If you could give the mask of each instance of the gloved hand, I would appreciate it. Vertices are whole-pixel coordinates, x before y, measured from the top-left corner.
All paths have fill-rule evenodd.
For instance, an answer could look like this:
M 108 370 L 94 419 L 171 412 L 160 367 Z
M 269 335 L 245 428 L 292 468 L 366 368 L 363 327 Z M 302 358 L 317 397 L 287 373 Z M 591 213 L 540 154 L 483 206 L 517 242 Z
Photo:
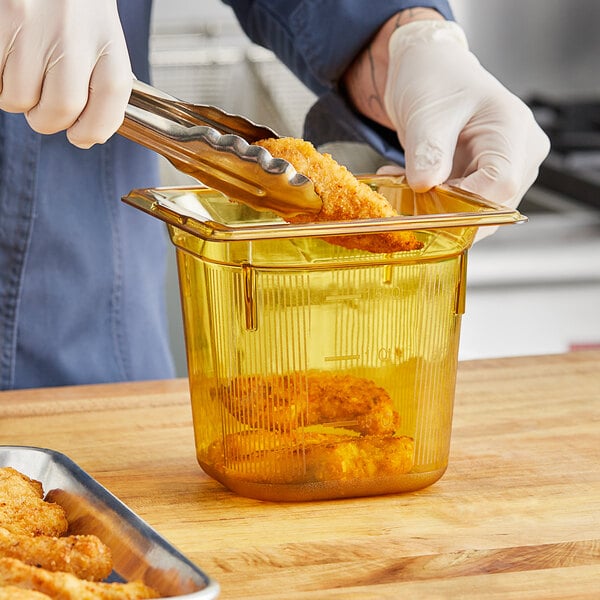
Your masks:
M 406 155 L 406 175 L 409 186 L 418 191 L 423 191 L 448 180 L 461 187 L 500 204 L 515 207 L 536 178 L 539 166 L 549 151 L 549 141 L 535 121 L 529 108 L 480 65 L 477 59 L 468 49 L 466 38 L 461 28 L 454 22 L 426 20 L 409 23 L 395 30 L 389 41 L 389 64 L 384 100 L 387 113 L 395 128 Z M 490 234 L 495 228 L 485 227 L 480 230 L 480 234 Z
M 129 99 L 133 77 L 126 44 L 117 11 L 116 0 L 0 0 L 0 109 L 9 112 L 24 113 L 33 130 L 48 134 L 66 130 L 68 138 L 75 145 L 83 148 L 106 141 L 118 128 L 123 120 L 125 107 Z

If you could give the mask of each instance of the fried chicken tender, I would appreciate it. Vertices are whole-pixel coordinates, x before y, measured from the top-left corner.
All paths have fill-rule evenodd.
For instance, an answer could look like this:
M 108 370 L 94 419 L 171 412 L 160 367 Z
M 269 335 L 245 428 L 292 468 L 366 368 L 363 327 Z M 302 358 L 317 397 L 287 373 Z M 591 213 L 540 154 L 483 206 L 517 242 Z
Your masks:
M 15 534 L 59 536 L 66 532 L 68 524 L 64 509 L 58 505 L 43 500 L 43 490 L 40 483 L 29 478 L 11 467 L 2 467 L 0 471 L 0 526 Z
M 65 510 L 60 505 L 44 501 L 42 484 L 9 467 L 0 468 L 0 599 L 23 600 L 135 600 L 155 598 L 159 596 L 157 591 L 140 582 L 118 583 L 99 582 L 110 574 L 113 567 L 110 549 L 95 535 L 62 535 L 67 531 L 68 525 Z
M 290 222 L 306 222 L 312 219 L 319 221 L 337 221 L 389 217 L 399 215 L 385 197 L 354 177 L 347 168 L 339 164 L 328 154 L 318 152 L 310 142 L 300 139 L 288 138 L 271 138 L 258 141 L 257 144 L 267 149 L 273 156 L 287 160 L 299 172 L 311 179 L 315 187 L 315 191 L 322 201 L 322 209 L 316 217 L 301 215 L 289 219 Z M 420 249 L 423 245 L 412 232 L 397 231 L 372 234 L 327 237 L 327 241 L 348 248 L 380 253 L 387 253 Z
M 12 533 L 4 527 L 0 527 L 0 557 L 19 559 L 27 564 L 41 567 L 53 571 L 61 571 L 71 573 L 82 579 L 99 581 L 107 577 L 112 571 L 112 556 L 110 550 L 96 535 L 78 535 L 58 537 L 46 536 L 33 536 Z
M 209 461 L 220 471 L 234 477 L 260 482 L 286 484 L 325 481 L 343 481 L 409 473 L 414 463 L 414 441 L 408 437 L 389 437 L 373 436 L 357 437 L 344 435 L 298 432 L 280 435 L 262 430 L 254 430 L 225 435 L 224 442 L 218 441 L 211 445 L 208 452 Z
M 157 598 L 159 593 L 140 582 L 118 583 L 112 583 L 92 582 L 80 579 L 70 573 L 48 571 L 48 570 L 28 565 L 16 559 L 8 558 L 0 558 L 0 586 L 14 586 L 40 592 L 55 600 L 136 600 Z
M 13 586 L 8 586 L 4 587 L 0 587 L 0 600 L 53 600 L 47 595 L 36 591 L 23 589 Z
M 370 380 L 346 374 L 341 374 L 321 372 L 309 374 L 308 381 L 309 414 L 314 423 L 322 423 L 342 421 L 356 421 L 348 426 L 365 435 L 389 435 L 394 433 L 400 425 L 400 416 L 394 409 L 392 400 L 387 391 Z
M 400 416 L 394 409 L 392 399 L 384 389 L 370 380 L 347 374 L 314 371 L 307 374 L 295 373 L 284 375 L 238 377 L 223 392 L 223 400 L 230 413 L 243 423 L 255 428 L 288 431 L 304 426 L 329 423 L 340 424 L 366 435 L 392 435 L 400 426 Z
M 309 464 L 314 478 L 318 481 L 330 480 L 361 479 L 385 475 L 394 475 L 408 473 L 412 468 L 414 460 L 414 441 L 408 437 L 390 437 L 368 436 L 339 442 L 326 442 L 311 447 L 309 457 Z

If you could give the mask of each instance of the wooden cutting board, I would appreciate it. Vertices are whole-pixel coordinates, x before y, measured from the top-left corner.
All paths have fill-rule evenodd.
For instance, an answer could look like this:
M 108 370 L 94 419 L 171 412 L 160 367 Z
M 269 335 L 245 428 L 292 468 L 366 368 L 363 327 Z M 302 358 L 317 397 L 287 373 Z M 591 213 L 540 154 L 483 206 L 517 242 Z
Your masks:
M 62 388 L 0 393 L 0 443 L 43 446 L 64 452 L 132 508 L 221 584 L 223 598 L 265 599 L 362 598 L 467 598 L 530 599 L 600 598 L 600 351 L 548 356 L 477 361 L 460 363 L 450 465 L 444 477 L 430 488 L 411 494 L 297 504 L 276 504 L 237 497 L 206 476 L 196 465 L 187 384 L 184 380 Z

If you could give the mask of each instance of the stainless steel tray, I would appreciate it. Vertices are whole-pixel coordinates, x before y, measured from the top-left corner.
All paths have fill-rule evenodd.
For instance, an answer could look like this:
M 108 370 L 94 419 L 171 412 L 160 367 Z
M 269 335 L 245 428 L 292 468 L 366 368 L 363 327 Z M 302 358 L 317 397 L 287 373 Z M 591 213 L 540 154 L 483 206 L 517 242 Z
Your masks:
M 64 454 L 51 450 L 33 447 L 0 445 L 0 467 L 9 466 L 42 483 L 47 499 L 60 504 L 65 508 L 70 525 L 69 534 L 95 534 L 111 548 L 115 570 L 108 579 L 112 581 L 140 580 L 159 591 L 163 598 L 176 598 L 180 600 L 205 600 L 217 598 L 219 594 L 219 585 L 170 544 L 124 504 L 86 473 Z

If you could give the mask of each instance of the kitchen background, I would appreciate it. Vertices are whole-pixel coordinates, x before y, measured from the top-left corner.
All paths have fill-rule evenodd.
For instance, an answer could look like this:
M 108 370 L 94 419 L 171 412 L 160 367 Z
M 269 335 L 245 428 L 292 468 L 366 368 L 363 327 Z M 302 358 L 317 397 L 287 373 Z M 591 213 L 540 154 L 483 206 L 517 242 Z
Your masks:
M 469 255 L 467 306 L 463 321 L 460 359 L 561 352 L 574 348 L 600 345 L 600 71 L 600 1 L 583 0 L 453 0 L 452 6 L 482 64 L 533 108 L 541 124 L 550 132 L 554 149 L 542 169 L 538 182 L 528 193 L 519 208 L 531 219 L 524 226 L 508 226 L 474 246 Z M 216 0 L 155 0 L 151 54 L 155 86 L 183 99 L 218 106 L 268 125 L 283 135 L 301 136 L 303 117 L 315 98 L 270 53 L 247 42 L 230 9 Z M 179 376 L 186 373 L 184 346 L 174 256 L 168 278 L 168 300 L 173 348 Z M 326 148 L 356 172 L 369 172 L 378 167 L 378 157 L 361 147 Z M 164 161 L 162 165 L 163 185 L 185 184 L 190 181 Z

